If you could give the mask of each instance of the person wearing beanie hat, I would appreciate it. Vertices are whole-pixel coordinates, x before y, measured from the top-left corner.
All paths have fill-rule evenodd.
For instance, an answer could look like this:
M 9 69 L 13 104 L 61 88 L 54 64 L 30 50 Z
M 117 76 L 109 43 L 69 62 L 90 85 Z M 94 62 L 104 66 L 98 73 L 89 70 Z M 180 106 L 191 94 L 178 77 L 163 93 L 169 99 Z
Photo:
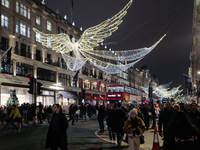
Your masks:
M 144 133 L 145 129 L 145 125 L 141 118 L 140 118 L 137 116 L 138 112 L 136 108 L 134 108 L 130 111 L 130 115 L 129 117 L 124 123 L 124 132 L 127 134 L 128 138 L 129 149 L 131 150 L 136 149 L 134 150 L 139 150 L 140 142 L 140 136 Z

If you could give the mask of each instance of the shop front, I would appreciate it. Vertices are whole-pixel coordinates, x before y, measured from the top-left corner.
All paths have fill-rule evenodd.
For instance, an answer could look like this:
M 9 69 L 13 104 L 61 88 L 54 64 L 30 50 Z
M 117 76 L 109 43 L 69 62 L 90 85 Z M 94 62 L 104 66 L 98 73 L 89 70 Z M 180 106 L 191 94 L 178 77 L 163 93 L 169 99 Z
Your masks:
M 103 105 L 104 104 L 105 96 L 98 95 L 94 94 L 93 96 L 94 100 L 98 102 L 98 104 Z
M 57 98 L 59 102 L 60 105 L 63 106 L 69 105 L 73 103 L 79 104 L 80 97 L 78 96 L 77 92 L 67 91 L 59 91 L 58 94 Z
M 11 102 L 13 99 L 18 101 L 18 105 L 20 105 L 24 103 L 32 103 L 32 95 L 30 95 L 27 91 L 30 89 L 26 88 L 17 87 L 9 86 L 1 86 L 1 95 L 0 93 L 1 99 L 1 105 L 3 106 L 7 106 L 10 100 Z
M 85 95 L 85 99 L 81 101 L 84 103 L 90 103 L 92 105 L 96 105 L 96 100 L 93 100 L 93 96 L 90 94 L 86 93 Z

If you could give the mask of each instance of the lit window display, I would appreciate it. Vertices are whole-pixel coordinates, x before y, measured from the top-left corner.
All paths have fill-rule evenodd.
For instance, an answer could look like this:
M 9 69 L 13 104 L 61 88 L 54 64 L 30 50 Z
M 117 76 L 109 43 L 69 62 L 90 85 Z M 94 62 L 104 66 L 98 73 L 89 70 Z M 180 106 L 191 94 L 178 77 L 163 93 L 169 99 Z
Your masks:
M 91 81 L 87 80 L 84 80 L 84 87 L 82 88 L 86 89 L 90 89 L 90 87 Z
M 99 91 L 104 92 L 105 92 L 105 84 L 102 83 L 100 86 Z
M 98 89 L 97 82 L 92 82 L 92 88 L 93 90 L 98 91 Z

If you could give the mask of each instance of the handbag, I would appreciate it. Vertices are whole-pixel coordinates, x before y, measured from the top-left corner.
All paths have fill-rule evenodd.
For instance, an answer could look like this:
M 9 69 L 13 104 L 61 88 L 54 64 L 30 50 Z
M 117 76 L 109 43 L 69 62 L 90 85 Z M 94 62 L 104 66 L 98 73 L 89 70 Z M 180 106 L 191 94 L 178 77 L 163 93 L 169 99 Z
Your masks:
M 145 143 L 144 138 L 144 136 L 142 134 L 140 137 L 140 144 L 144 144 Z

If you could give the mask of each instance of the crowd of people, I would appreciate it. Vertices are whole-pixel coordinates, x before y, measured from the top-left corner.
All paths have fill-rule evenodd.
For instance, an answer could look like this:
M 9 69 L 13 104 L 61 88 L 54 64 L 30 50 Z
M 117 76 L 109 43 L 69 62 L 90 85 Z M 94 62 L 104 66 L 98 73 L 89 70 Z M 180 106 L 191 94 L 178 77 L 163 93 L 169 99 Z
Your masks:
M 71 104 L 69 108 L 69 114 L 70 118 L 67 122 L 66 116 L 59 113 L 62 113 L 62 109 L 60 105 L 56 104 L 52 106 L 43 106 L 40 101 L 37 107 L 36 104 L 31 104 L 25 103 L 20 106 L 16 108 L 16 105 L 5 107 L 0 107 L 0 120 L 3 125 L 6 117 L 7 116 L 11 117 L 14 113 L 15 114 L 13 118 L 18 118 L 17 122 L 20 123 L 21 122 L 20 117 L 23 118 L 24 122 L 28 122 L 31 121 L 33 125 L 37 124 L 42 124 L 46 118 L 53 131 L 49 130 L 48 135 L 50 138 L 54 133 L 56 136 L 60 136 L 60 130 L 58 133 L 58 126 L 55 122 L 61 121 L 60 125 L 64 123 L 67 127 L 61 126 L 64 131 L 68 126 L 68 121 L 72 120 L 71 121 L 72 125 L 75 125 L 75 119 L 77 122 L 79 118 L 85 119 L 90 118 L 98 112 L 98 116 L 97 116 L 100 129 L 99 133 L 103 133 L 105 129 L 104 124 L 104 119 L 106 119 L 107 127 L 109 134 L 110 142 L 115 143 L 120 147 L 125 134 L 127 141 L 130 150 L 139 150 L 141 138 L 145 130 L 154 129 L 157 124 L 158 126 L 158 131 L 160 136 L 163 137 L 163 150 L 183 150 L 188 149 L 199 150 L 200 124 L 200 112 L 197 103 L 193 102 L 191 104 L 185 103 L 180 103 L 174 104 L 167 100 L 166 104 L 162 104 L 158 102 L 154 104 L 150 103 L 146 103 L 136 106 L 132 104 L 128 105 L 126 104 L 116 103 L 105 105 L 99 105 L 93 106 L 88 103 L 84 104 L 82 103 L 79 107 L 75 104 Z M 64 133 L 63 137 L 66 142 L 66 136 Z M 49 147 L 48 143 L 52 143 L 47 140 L 47 147 Z M 54 143 L 53 148 L 58 144 Z M 66 147 L 66 143 L 62 146 Z M 20 131 L 20 124 L 19 126 L 19 133 Z
M 28 103 L 24 103 L 20 106 L 17 107 L 21 115 L 24 120 L 24 122 L 26 122 L 30 121 L 35 125 L 36 123 L 41 124 L 43 123 L 46 118 L 48 121 L 49 122 L 51 118 L 51 115 L 53 111 L 53 106 L 43 106 L 41 102 L 40 101 L 38 106 L 37 107 L 35 103 L 30 104 Z M 9 116 L 12 110 L 12 105 L 7 106 L 1 107 L 0 108 L 0 120 L 3 125 L 5 121 L 5 118 Z
M 107 105 L 106 107 L 102 105 L 95 107 L 98 111 L 98 120 L 100 129 L 100 133 L 104 132 L 104 126 L 103 121 L 105 117 L 107 122 L 107 127 L 109 134 L 110 142 L 115 143 L 120 147 L 124 135 L 126 135 L 130 150 L 139 150 L 140 142 L 141 137 L 145 131 L 145 130 L 154 129 L 157 124 L 158 126 L 158 131 L 160 136 L 163 137 L 163 150 L 186 150 L 190 149 L 199 150 L 199 146 L 200 126 L 200 113 L 197 106 L 196 102 L 188 103 L 180 103 L 174 104 L 170 102 L 172 101 L 167 101 L 166 104 L 156 103 L 155 104 L 149 103 L 142 104 L 137 107 L 131 104 L 129 105 L 121 105 L 121 103 Z M 116 140 L 116 134 L 117 136 L 117 143 Z

